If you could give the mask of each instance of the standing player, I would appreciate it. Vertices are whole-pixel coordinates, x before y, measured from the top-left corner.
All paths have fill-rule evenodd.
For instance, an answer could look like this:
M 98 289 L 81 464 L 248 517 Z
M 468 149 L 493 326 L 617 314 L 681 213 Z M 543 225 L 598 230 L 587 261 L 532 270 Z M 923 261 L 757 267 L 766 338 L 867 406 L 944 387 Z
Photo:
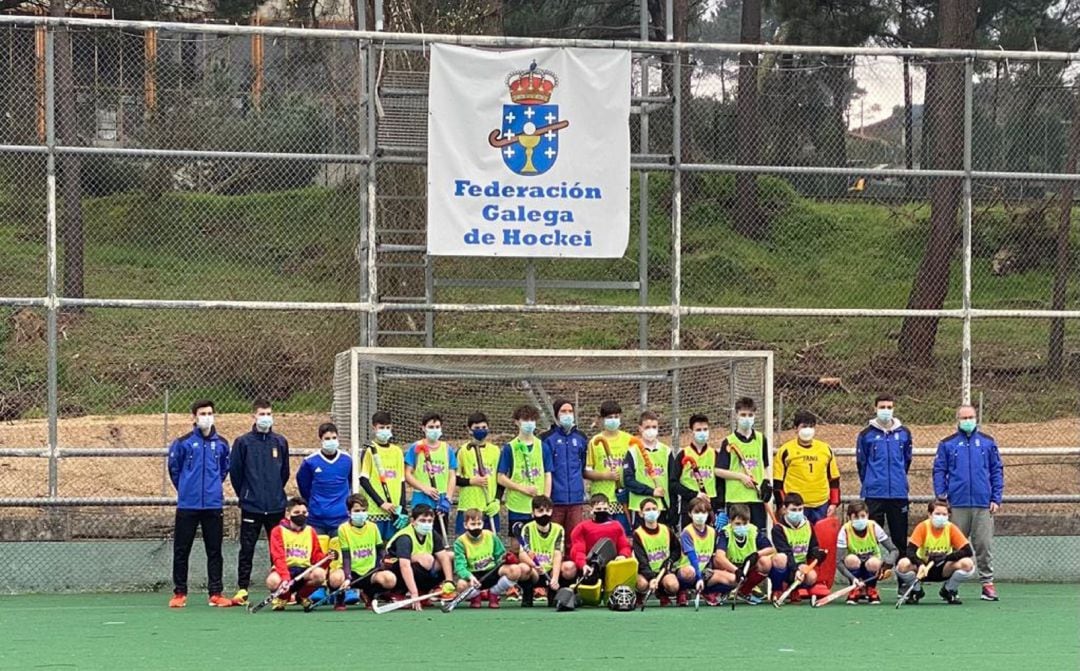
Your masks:
M 169 448 L 167 465 L 170 478 L 177 492 L 177 508 L 175 516 L 173 564 L 174 594 L 169 603 L 169 608 L 181 608 L 186 606 L 188 567 L 189 556 L 197 530 L 201 527 L 207 559 L 209 606 L 229 607 L 233 602 L 222 595 L 223 585 L 223 559 L 221 549 L 223 538 L 223 482 L 229 472 L 229 453 L 228 440 L 216 433 L 213 401 L 201 400 L 192 404 L 193 430 L 172 442 Z
M 416 598 L 423 592 L 428 592 L 438 585 L 440 573 L 444 581 L 442 590 L 445 596 L 454 592 L 452 561 L 453 555 L 442 535 L 434 529 L 435 513 L 427 504 L 417 504 L 411 510 L 411 524 L 400 530 L 388 541 L 385 562 L 393 573 L 399 589 L 403 587 L 409 598 Z M 422 611 L 422 604 L 418 602 L 413 605 L 413 610 Z
M 448 517 L 456 483 L 455 472 L 457 468 L 456 454 L 446 442 L 441 440 L 442 434 L 442 418 L 438 413 L 428 412 L 422 419 L 421 425 L 424 432 L 424 438 L 410 445 L 404 457 L 406 482 L 413 488 L 411 506 L 425 505 L 435 510 L 444 528 L 448 523 Z
M 307 569 L 322 560 L 325 555 L 315 529 L 308 525 L 308 509 L 304 500 L 294 496 L 287 502 L 286 517 L 270 534 L 270 553 L 272 568 L 266 580 L 266 587 L 273 593 L 286 581 L 294 578 Z M 293 590 L 296 594 L 298 603 L 307 609 L 311 606 L 310 596 L 315 589 L 322 585 L 326 577 L 326 570 L 317 567 L 309 573 L 302 584 L 294 585 Z M 288 598 L 275 598 L 271 608 L 276 611 L 284 610 Z
M 833 516 L 840 501 L 840 476 L 838 467 L 829 444 L 814 438 L 817 419 L 810 413 L 801 409 L 795 415 L 794 420 L 797 431 L 797 438 L 781 445 L 774 467 L 774 490 L 781 499 L 788 493 L 799 493 L 806 504 L 805 516 L 814 525 L 820 520 Z
M 908 531 L 909 493 L 908 473 L 913 459 L 913 440 L 911 432 L 894 416 L 895 398 L 889 394 L 880 394 L 875 399 L 875 415 L 858 435 L 856 442 L 856 461 L 861 487 L 861 496 L 865 501 L 872 519 L 879 525 L 885 527 L 894 543 L 904 544 Z
M 655 412 L 645 411 L 640 415 L 639 424 L 640 440 L 634 441 L 623 460 L 623 480 L 629 492 L 629 512 L 635 518 L 646 498 L 653 498 L 663 512 L 670 508 L 670 496 L 671 486 L 669 480 L 674 470 L 673 461 L 674 457 L 670 447 L 658 440 L 659 417 Z M 637 526 L 638 519 L 633 519 L 631 526 Z
M 756 406 L 752 398 L 743 397 L 736 400 L 737 429 L 723 440 L 717 455 L 717 475 L 723 479 L 725 503 L 729 506 L 728 513 L 730 517 L 730 506 L 737 504 L 746 505 L 750 511 L 752 523 L 760 529 L 765 529 L 767 520 L 766 505 L 772 497 L 772 486 L 768 480 L 769 452 L 767 438 L 754 430 Z
M 484 525 L 498 531 L 500 524 L 499 514 L 502 489 L 498 484 L 496 470 L 501 454 L 501 449 L 496 445 L 486 441 L 489 434 L 489 424 L 486 415 L 481 412 L 474 412 L 468 418 L 466 423 L 471 439 L 458 448 L 456 481 L 458 494 L 458 500 L 455 530 L 459 536 L 465 532 L 464 512 L 474 508 L 484 512 Z
M 642 522 L 634 531 L 632 549 L 639 568 L 637 582 L 638 604 L 643 603 L 645 595 L 651 591 L 658 594 L 661 606 L 670 605 L 670 597 L 677 595 L 679 584 L 675 568 L 676 563 L 681 559 L 680 538 L 673 533 L 668 526 L 658 523 L 662 512 L 654 499 L 647 497 L 642 502 L 640 511 Z
M 337 536 L 341 554 L 341 568 L 331 571 L 328 580 L 331 589 L 338 590 L 348 579 L 350 588 L 362 591 L 369 604 L 378 594 L 395 588 L 396 580 L 392 572 L 375 568 L 381 565 L 385 547 L 378 526 L 369 521 L 368 500 L 361 494 L 351 494 L 347 501 L 350 512 L 350 520 L 339 527 Z M 345 610 L 345 594 L 339 594 L 334 610 Z
M 710 435 L 709 420 L 704 414 L 694 414 L 689 419 L 689 426 L 692 433 L 692 442 L 677 453 L 673 465 L 671 490 L 678 497 L 681 514 L 679 526 L 684 527 L 691 523 L 690 516 L 691 507 L 696 499 L 702 499 L 709 503 L 711 511 L 715 514 L 721 512 L 723 507 L 723 498 L 718 495 L 716 462 L 717 464 L 717 450 L 708 445 Z M 727 523 L 725 512 L 722 527 Z
M 271 430 L 274 424 L 271 403 L 263 399 L 258 399 L 253 403 L 254 419 L 252 430 L 234 441 L 230 455 L 229 475 L 232 486 L 240 500 L 241 522 L 237 577 L 237 591 L 232 598 L 233 605 L 240 606 L 247 605 L 254 552 L 260 534 L 265 530 L 267 538 L 283 517 L 287 498 L 284 489 L 290 478 L 289 444 L 284 436 Z
M 622 525 L 625 534 L 629 535 L 632 531 L 624 505 L 628 503 L 627 492 L 622 480 L 622 468 L 623 460 L 629 448 L 630 434 L 620 429 L 622 409 L 617 402 L 609 400 L 602 403 L 598 412 L 604 429 L 590 440 L 586 463 L 585 478 L 590 481 L 590 498 L 600 493 L 609 501 L 614 513 L 614 519 Z
M 325 423 L 317 427 L 322 449 L 305 458 L 297 473 L 297 483 L 300 495 L 308 504 L 308 522 L 318 536 L 323 553 L 328 549 L 330 536 L 336 536 L 338 527 L 348 519 L 349 514 L 346 502 L 351 490 L 352 458 L 339 450 L 337 427 L 331 423 Z
M 743 504 L 737 504 L 731 507 L 729 524 L 721 530 L 717 537 L 717 566 L 725 572 L 733 576 L 733 585 L 741 585 L 736 596 L 748 603 L 756 605 L 760 601 L 751 594 L 753 588 L 767 578 L 772 566 L 772 559 L 776 551 L 768 540 L 764 529 L 760 529 L 751 523 L 749 508 Z
M 958 605 L 962 603 L 958 596 L 959 585 L 973 576 L 975 569 L 972 545 L 956 525 L 949 521 L 951 508 L 948 502 L 936 499 L 928 505 L 928 519 L 917 525 L 907 543 L 907 556 L 899 560 L 896 571 L 897 578 L 905 590 L 914 581 L 918 583 L 916 591 L 909 597 L 909 603 L 917 603 L 926 595 L 920 583 L 929 582 L 944 582 L 938 596 L 951 605 Z
M 512 418 L 519 431 L 510 442 L 503 446 L 498 464 L 498 484 L 505 488 L 509 530 L 513 545 L 520 534 L 522 527 L 532 519 L 532 498 L 541 495 L 550 498 L 552 482 L 551 469 L 551 457 L 543 443 L 535 434 L 539 411 L 534 407 L 526 405 L 515 409 Z
M 527 573 L 528 569 L 515 563 L 501 565 L 506 554 L 506 548 L 496 534 L 485 528 L 483 511 L 472 508 L 465 511 L 464 517 L 466 531 L 457 538 L 454 545 L 454 564 L 458 591 L 462 592 L 470 587 L 488 592 L 488 607 L 494 609 L 500 608 L 499 598 L 518 582 L 523 571 Z M 482 600 L 482 593 L 470 600 L 470 608 L 480 608 Z
M 537 591 L 546 596 L 550 607 L 555 591 L 562 585 L 569 585 L 576 576 L 576 567 L 573 562 L 564 560 L 565 531 L 562 526 L 552 521 L 554 507 L 550 498 L 541 495 L 533 498 L 532 503 L 533 520 L 521 527 L 519 561 L 529 571 L 521 576 L 522 598 L 522 607 L 532 607 Z
M 837 540 L 837 569 L 853 584 L 857 578 L 866 586 L 851 592 L 847 598 L 848 604 L 856 604 L 863 595 L 870 604 L 880 604 L 880 598 L 876 584 L 897 561 L 898 550 L 884 529 L 875 521 L 870 519 L 867 505 L 861 501 L 855 501 L 847 505 L 848 522 L 840 529 Z
M 778 522 L 771 529 L 772 542 L 776 552 L 772 559 L 772 568 L 770 572 L 774 601 L 778 600 L 785 589 L 794 579 L 797 572 L 803 576 L 800 589 L 793 593 L 793 602 L 802 598 L 802 588 L 810 590 L 812 595 L 817 581 L 817 573 L 808 566 L 809 562 L 822 562 L 825 557 L 825 551 L 819 548 L 813 527 L 806 519 L 804 501 L 798 493 L 790 493 L 785 496 L 783 514 Z M 827 588 L 821 593 L 816 596 L 825 596 L 828 592 Z
M 376 411 L 371 418 L 373 441 L 362 454 L 359 477 L 361 486 L 374 508 L 370 513 L 370 519 L 378 528 L 382 538 L 387 539 L 406 523 L 405 497 L 404 454 L 400 445 L 391 442 L 393 436 L 392 417 L 388 411 Z

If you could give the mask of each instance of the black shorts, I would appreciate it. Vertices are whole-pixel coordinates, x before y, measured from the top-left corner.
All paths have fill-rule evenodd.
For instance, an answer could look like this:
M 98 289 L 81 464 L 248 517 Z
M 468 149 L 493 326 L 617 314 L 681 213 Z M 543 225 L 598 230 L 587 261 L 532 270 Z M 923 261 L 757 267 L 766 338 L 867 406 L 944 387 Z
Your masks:
M 943 576 L 943 571 L 945 567 L 945 561 L 941 561 L 936 563 L 929 571 L 923 581 L 924 582 L 942 582 L 947 579 Z
M 443 583 L 437 562 L 430 571 L 416 564 L 413 564 L 413 574 L 416 585 L 419 592 L 423 593 L 431 591 Z M 405 582 L 400 570 L 401 560 L 397 560 L 385 568 L 395 575 L 398 587 L 405 591 Z
M 492 588 L 497 584 L 500 579 L 499 571 L 488 572 L 491 570 L 480 573 L 476 573 L 472 574 L 480 581 L 480 590 L 487 590 Z

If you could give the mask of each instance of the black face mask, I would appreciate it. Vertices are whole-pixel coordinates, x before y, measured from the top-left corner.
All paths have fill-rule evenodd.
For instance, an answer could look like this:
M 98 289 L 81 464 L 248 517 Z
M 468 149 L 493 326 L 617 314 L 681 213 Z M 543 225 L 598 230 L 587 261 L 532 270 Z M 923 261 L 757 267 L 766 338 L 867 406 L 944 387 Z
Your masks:
M 598 523 L 602 523 L 607 522 L 610 518 L 610 511 L 597 511 L 593 513 L 593 517 L 594 521 Z
M 467 533 L 473 538 L 479 538 L 483 532 L 483 528 L 478 529 L 466 529 Z
M 552 518 L 552 514 L 548 514 L 544 515 L 540 515 L 533 518 L 539 526 L 544 527 L 548 526 L 551 522 Z
M 299 514 L 290 516 L 290 521 L 294 526 L 299 527 L 303 527 L 306 525 L 308 517 L 306 514 Z

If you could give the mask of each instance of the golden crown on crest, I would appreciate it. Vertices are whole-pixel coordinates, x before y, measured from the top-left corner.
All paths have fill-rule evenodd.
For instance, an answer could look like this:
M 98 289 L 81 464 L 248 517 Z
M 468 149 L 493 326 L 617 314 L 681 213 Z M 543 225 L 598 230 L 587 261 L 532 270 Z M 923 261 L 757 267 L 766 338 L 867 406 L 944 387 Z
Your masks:
M 558 86 L 558 79 L 554 72 L 539 68 L 534 60 L 528 69 L 511 72 L 506 79 L 506 84 L 509 89 L 512 102 L 525 105 L 545 104 L 549 102 L 554 88 Z

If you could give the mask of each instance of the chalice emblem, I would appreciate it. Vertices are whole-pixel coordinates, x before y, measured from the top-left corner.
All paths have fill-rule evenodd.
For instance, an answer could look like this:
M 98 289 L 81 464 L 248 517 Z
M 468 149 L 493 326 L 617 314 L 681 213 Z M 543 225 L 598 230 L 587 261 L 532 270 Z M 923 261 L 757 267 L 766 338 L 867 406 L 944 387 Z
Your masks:
M 553 166 L 558 155 L 559 131 L 569 126 L 569 121 L 559 119 L 558 105 L 550 104 L 552 92 L 558 85 L 558 78 L 553 72 L 539 68 L 534 60 L 528 69 L 511 72 L 506 79 L 512 104 L 503 104 L 501 128 L 492 131 L 488 138 L 490 146 L 498 148 L 507 167 L 516 174 L 530 176 L 543 174 Z

